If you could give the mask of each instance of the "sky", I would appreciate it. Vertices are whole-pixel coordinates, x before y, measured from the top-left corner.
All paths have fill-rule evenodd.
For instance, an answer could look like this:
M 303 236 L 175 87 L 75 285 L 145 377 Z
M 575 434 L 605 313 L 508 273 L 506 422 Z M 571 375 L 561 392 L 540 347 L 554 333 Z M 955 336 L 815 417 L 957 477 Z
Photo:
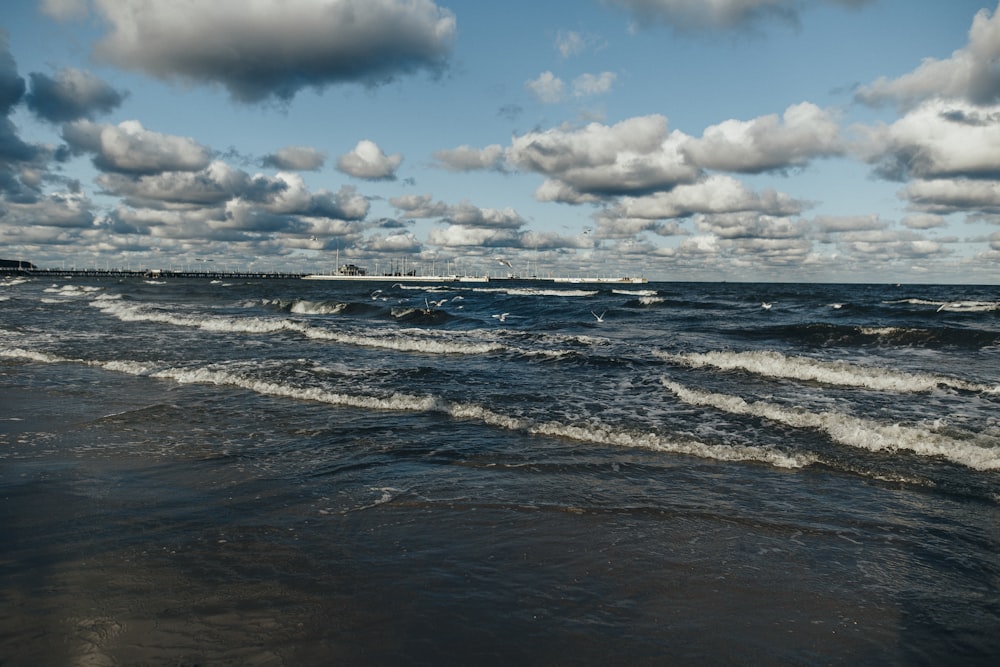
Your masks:
M 651 280 L 958 283 L 1000 284 L 1000 6 L 967 0 L 510 0 L 12 0 L 0 8 L 0 258 L 26 260 L 42 267 L 320 272 L 350 263 L 380 273 L 403 266 L 420 273 L 508 274 L 575 277 L 643 276 Z

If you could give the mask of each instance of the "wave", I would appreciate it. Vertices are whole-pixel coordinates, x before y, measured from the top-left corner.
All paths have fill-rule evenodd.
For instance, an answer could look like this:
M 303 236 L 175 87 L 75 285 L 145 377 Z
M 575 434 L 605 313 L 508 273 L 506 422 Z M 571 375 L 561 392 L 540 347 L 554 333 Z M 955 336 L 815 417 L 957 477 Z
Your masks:
M 797 428 L 809 428 L 823 431 L 834 441 L 847 446 L 878 452 L 905 450 L 921 456 L 944 458 L 952 462 L 980 471 L 1000 470 L 1000 439 L 980 434 L 965 432 L 962 439 L 950 438 L 931 429 L 897 424 L 888 424 L 837 412 L 812 412 L 799 408 L 792 408 L 764 401 L 749 402 L 740 397 L 726 394 L 705 392 L 689 388 L 663 377 L 661 384 L 688 405 L 711 407 L 731 414 L 756 416 Z
M 151 322 L 221 333 L 267 334 L 286 332 L 296 333 L 310 339 L 363 347 L 390 349 L 398 351 L 434 354 L 459 354 L 478 355 L 507 350 L 506 346 L 493 342 L 470 342 L 450 340 L 441 340 L 422 335 L 416 330 L 408 330 L 402 335 L 388 335 L 382 336 L 324 329 L 288 319 L 223 317 L 199 315 L 184 315 L 117 300 L 97 299 L 90 304 L 106 314 L 126 322 Z
M 729 332 L 748 339 L 759 340 L 780 339 L 797 343 L 852 345 L 879 345 L 957 347 L 966 347 L 975 349 L 1000 344 L 1000 334 L 994 331 L 965 328 L 944 327 L 858 326 L 817 322 L 781 325 L 749 329 L 743 328 L 729 330 Z
M 809 454 L 789 453 L 770 447 L 712 444 L 651 432 L 643 432 L 617 428 L 601 423 L 583 426 L 555 421 L 538 421 L 524 417 L 503 414 L 479 404 L 449 401 L 430 395 L 421 396 L 398 392 L 383 396 L 334 392 L 321 387 L 304 387 L 258 378 L 235 372 L 202 367 L 180 368 L 127 360 L 91 361 L 61 357 L 57 355 L 18 348 L 0 348 L 0 357 L 44 363 L 78 363 L 129 375 L 169 380 L 182 384 L 195 384 L 237 387 L 263 395 L 363 409 L 405 412 L 438 413 L 457 420 L 475 420 L 492 427 L 529 434 L 625 448 L 643 449 L 729 462 L 759 462 L 782 468 L 802 468 L 817 462 L 817 458 Z
M 342 302 L 330 301 L 319 301 L 295 300 L 289 308 L 289 312 L 296 314 L 315 315 L 342 314 L 346 308 L 348 304 Z
M 889 305 L 902 304 L 910 305 L 931 306 L 936 308 L 936 312 L 948 311 L 949 312 L 985 312 L 1000 311 L 1000 301 L 960 300 L 947 301 L 923 299 L 919 298 L 908 298 L 906 299 L 882 302 Z
M 909 373 L 882 368 L 857 365 L 846 362 L 828 362 L 805 357 L 789 356 L 773 351 L 757 351 L 739 352 L 717 351 L 702 353 L 674 354 L 656 351 L 654 355 L 667 361 L 695 368 L 711 367 L 726 371 L 740 370 L 766 377 L 818 382 L 827 385 L 857 387 L 879 391 L 902 393 L 914 393 L 931 391 L 941 386 L 967 391 L 983 393 L 1000 393 L 1000 387 L 974 383 L 938 375 Z
M 474 288 L 470 291 L 484 293 L 496 293 L 505 294 L 511 296 L 545 296 L 571 298 L 590 297 L 598 295 L 600 291 L 594 290 L 568 289 L 553 289 L 526 287 L 514 287 L 510 288 Z
M 75 296 L 88 295 L 94 292 L 103 291 L 102 287 L 78 285 L 68 285 L 58 286 L 54 285 L 43 289 L 43 293 L 56 294 L 63 296 Z
M 649 290 L 632 290 L 612 289 L 612 294 L 645 297 L 654 297 L 658 294 L 657 290 L 647 289 Z
M 956 301 L 943 303 L 938 309 L 938 312 L 944 311 L 953 312 L 990 312 L 1000 310 L 1000 301 L 989 302 L 985 301 Z

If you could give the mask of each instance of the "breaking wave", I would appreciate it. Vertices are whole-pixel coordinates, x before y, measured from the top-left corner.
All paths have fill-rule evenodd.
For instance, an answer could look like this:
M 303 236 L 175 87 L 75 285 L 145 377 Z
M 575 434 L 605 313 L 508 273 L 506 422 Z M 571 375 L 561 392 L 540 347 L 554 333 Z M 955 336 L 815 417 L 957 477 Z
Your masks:
M 320 387 L 304 387 L 248 376 L 244 374 L 204 367 L 180 368 L 126 360 L 88 361 L 17 348 L 0 348 L 0 357 L 44 363 L 71 363 L 82 364 L 129 375 L 169 380 L 182 384 L 194 384 L 236 387 L 263 395 L 371 410 L 438 413 L 457 420 L 473 420 L 501 429 L 623 448 L 643 449 L 723 461 L 744 461 L 765 463 L 780 468 L 801 468 L 815 463 L 817 459 L 809 454 L 789 453 L 769 447 L 702 443 L 696 440 L 657 433 L 617 428 L 601 423 L 583 425 L 566 423 L 553 420 L 539 421 L 524 417 L 503 414 L 480 404 L 450 401 L 431 395 L 417 395 L 398 392 L 383 396 L 336 392 Z
M 711 407 L 731 414 L 756 416 L 797 428 L 810 428 L 825 432 L 832 440 L 843 445 L 877 452 L 905 450 L 921 456 L 941 457 L 958 464 L 981 471 L 1000 470 L 1000 439 L 988 435 L 965 432 L 960 440 L 937 432 L 932 428 L 923 428 L 892 423 L 883 423 L 838 412 L 815 412 L 764 401 L 749 402 L 738 396 L 700 391 L 686 387 L 663 377 L 662 384 L 685 403 L 695 406 Z
M 430 336 L 423 336 L 414 330 L 408 330 L 402 335 L 374 335 L 325 329 L 283 318 L 245 318 L 197 315 L 187 315 L 111 299 L 97 299 L 91 304 L 106 314 L 126 322 L 150 322 L 222 333 L 267 334 L 283 332 L 292 332 L 313 340 L 325 341 L 362 347 L 390 349 L 398 351 L 437 354 L 458 354 L 479 355 L 507 350 L 504 345 L 494 342 L 469 342 L 457 340 L 443 340 Z
M 704 353 L 674 354 L 654 351 L 655 356 L 670 362 L 695 368 L 710 367 L 725 371 L 740 370 L 766 377 L 810 381 L 828 385 L 856 387 L 880 391 L 903 393 L 927 392 L 943 386 L 966 391 L 985 393 L 1000 393 L 1000 386 L 985 385 L 937 375 L 909 373 L 883 368 L 863 366 L 844 362 L 827 362 L 799 356 L 789 356 L 773 351 L 756 351 L 740 352 L 715 351 Z

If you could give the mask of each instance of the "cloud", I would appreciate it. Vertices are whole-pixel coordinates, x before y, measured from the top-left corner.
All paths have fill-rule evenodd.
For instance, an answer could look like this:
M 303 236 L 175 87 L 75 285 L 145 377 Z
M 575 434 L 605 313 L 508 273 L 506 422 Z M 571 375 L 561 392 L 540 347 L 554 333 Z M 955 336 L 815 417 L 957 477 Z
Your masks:
M 94 116 L 112 111 L 122 104 L 124 96 L 103 80 L 88 72 L 72 68 L 64 68 L 56 73 L 54 78 L 41 73 L 33 73 L 29 75 L 31 82 L 31 91 L 26 98 L 28 108 L 41 118 L 54 123 L 61 123 Z
M 566 100 L 567 86 L 565 82 L 556 76 L 550 71 L 545 71 L 534 80 L 526 82 L 525 87 L 535 95 L 538 100 L 546 104 L 555 104 Z M 585 73 L 574 79 L 571 89 L 573 97 L 581 98 L 604 94 L 610 91 L 618 75 L 612 72 L 603 72 L 599 74 Z
M 458 172 L 480 170 L 492 170 L 503 171 L 504 150 L 500 145 L 494 144 L 481 149 L 466 145 L 451 149 L 436 151 L 433 155 L 439 166 L 450 171 Z
M 1000 103 L 1000 69 L 996 66 L 1000 55 L 1000 11 L 996 11 L 991 15 L 989 9 L 983 8 L 975 15 L 966 46 L 953 52 L 950 58 L 942 60 L 926 58 L 917 69 L 896 79 L 881 78 L 857 91 L 856 100 L 872 106 L 892 104 L 905 108 L 910 108 L 925 100 L 940 97 L 962 100 L 974 105 L 988 105 Z
M 798 25 L 800 11 L 810 5 L 802 0 L 603 0 L 605 4 L 621 8 L 631 15 L 636 24 L 642 26 L 659 23 L 664 23 L 680 30 L 727 30 L 747 27 L 756 23 L 775 19 L 788 24 Z M 851 7 L 860 7 L 874 0 L 823 0 L 828 4 L 836 4 Z
M 903 260 L 930 259 L 944 257 L 952 253 L 941 242 L 925 238 L 911 231 L 903 230 L 883 230 L 881 231 L 863 231 L 846 233 L 840 236 L 837 242 L 839 248 L 842 252 L 874 262 L 887 262 Z
M 943 216 L 932 214 L 915 214 L 906 216 L 900 221 L 903 225 L 911 229 L 919 230 L 946 227 L 945 221 Z
M 408 217 L 417 218 L 438 218 L 464 227 L 494 229 L 518 229 L 527 222 L 512 208 L 497 209 L 477 207 L 466 201 L 452 206 L 440 201 L 434 202 L 430 195 L 406 195 L 390 199 L 390 203 Z
M 818 231 L 824 234 L 882 230 L 886 229 L 887 224 L 876 215 L 866 216 L 817 216 L 813 221 Z
M 587 51 L 597 51 L 606 47 L 606 41 L 597 35 L 589 33 L 582 33 L 577 31 L 567 30 L 561 30 L 556 34 L 555 43 L 555 47 L 561 58 L 566 59 L 583 54 Z
M 8 33 L 0 27 L 0 115 L 7 116 L 13 108 L 22 98 L 26 89 L 26 85 L 24 79 L 18 75 L 16 62 L 9 50 Z
M 721 239 L 735 239 L 748 240 L 752 239 L 781 240 L 793 240 L 796 248 L 800 248 L 805 238 L 807 228 L 805 224 L 754 212 L 699 215 L 696 219 L 696 228 L 700 231 L 710 233 Z
M 18 129 L 11 120 L 9 116 L 24 97 L 26 89 L 25 81 L 18 73 L 15 59 L 8 49 L 8 33 L 0 27 L 0 191 L 10 200 L 26 203 L 36 201 L 41 179 L 39 168 L 52 158 L 62 159 L 64 152 L 48 146 L 28 143 L 21 139 Z M 4 211 L 0 206 L 0 217 Z
M 248 196 L 251 191 L 259 192 L 265 189 L 245 172 L 233 168 L 221 161 L 214 161 L 206 168 L 197 172 L 187 171 L 173 171 L 144 175 L 130 175 L 119 173 L 104 173 L 95 180 L 105 193 L 125 198 L 129 206 L 161 208 L 173 204 L 184 204 L 202 206 L 218 205 L 234 197 L 242 197 L 259 200 L 262 196 Z
M 572 56 L 579 55 L 584 52 L 587 46 L 587 39 L 581 33 L 574 31 L 564 31 L 560 30 L 556 37 L 556 49 L 564 59 Z
M 844 151 L 837 120 L 834 115 L 807 101 L 787 108 L 781 117 L 775 114 L 759 117 L 750 121 L 730 120 L 707 128 L 700 139 L 692 139 L 684 143 L 682 149 L 692 162 L 704 168 L 745 173 L 758 173 L 804 166 L 814 158 L 838 155 Z
M 310 192 L 300 175 L 293 173 L 279 173 L 274 176 L 259 174 L 252 175 L 215 160 L 206 168 L 198 172 L 182 171 L 142 175 L 110 173 L 100 175 L 97 180 L 105 194 L 119 197 L 121 203 L 110 217 L 115 228 L 124 233 L 154 233 L 176 239 L 210 239 L 222 241 L 242 241 L 276 233 L 304 236 L 348 233 L 347 222 L 364 220 L 371 204 L 352 187 L 344 186 L 336 193 L 326 190 Z
M 584 97 L 604 94 L 610 91 L 618 75 L 611 72 L 603 72 L 597 75 L 587 73 L 580 75 L 574 80 L 573 87 L 573 92 L 576 97 Z
M 942 214 L 976 211 L 995 214 L 1000 213 L 1000 181 L 961 179 L 934 179 L 932 180 L 918 180 L 910 183 L 901 194 L 910 201 L 913 209 L 927 213 Z
M 367 239 L 365 243 L 365 249 L 370 252 L 381 253 L 418 253 L 422 246 L 418 239 L 410 233 L 399 233 L 389 235 L 384 237 L 380 234 L 376 234 Z
M 390 199 L 390 204 L 399 210 L 403 211 L 404 215 L 414 218 L 435 218 L 447 216 L 450 209 L 446 203 L 439 201 L 434 203 L 430 195 L 404 195 Z
M 785 194 L 770 190 L 759 193 L 748 190 L 743 183 L 731 177 L 722 175 L 713 175 L 694 184 L 680 184 L 669 191 L 636 198 L 625 197 L 618 205 L 604 214 L 611 217 L 651 219 L 665 219 L 686 217 L 700 213 L 720 214 L 725 213 L 754 212 L 777 216 L 799 215 L 805 205 Z
M 94 225 L 93 203 L 84 194 L 68 192 L 50 194 L 27 203 L 13 202 L 9 200 L 6 202 L 7 210 L 3 217 L 6 226 L 17 227 L 22 225 L 64 228 L 88 228 Z
M 149 174 L 166 171 L 195 171 L 206 167 L 210 161 L 210 151 L 190 138 L 163 134 L 148 130 L 135 120 L 124 121 L 118 125 L 100 125 L 87 120 L 78 120 L 63 127 L 63 137 L 76 153 L 93 153 L 94 164 L 103 171 L 138 174 Z
M 285 170 L 317 171 L 325 164 L 326 153 L 307 146 L 289 146 L 279 150 L 273 154 L 265 156 L 262 161 L 264 166 Z
M 854 150 L 866 161 L 874 165 L 876 174 L 889 180 L 906 180 L 910 178 L 934 179 L 951 177 L 1000 178 L 1000 105 L 976 107 L 964 102 L 952 102 L 936 99 L 922 104 L 891 125 L 859 126 L 853 128 L 860 138 Z
M 453 224 L 445 227 L 433 228 L 428 235 L 428 243 L 448 248 L 465 248 L 469 247 L 480 248 L 488 247 L 492 248 L 501 247 L 520 247 L 521 243 L 519 234 L 513 230 L 473 227 L 457 224 Z
M 595 202 L 608 195 L 640 195 L 673 188 L 677 185 L 696 181 L 702 172 L 679 149 L 679 136 L 667 135 L 667 118 L 658 115 L 631 118 L 611 126 L 593 122 L 578 130 L 554 129 L 543 132 L 532 132 L 514 138 L 507 155 L 508 161 L 516 167 L 545 175 L 549 178 L 535 193 L 539 200 L 572 203 Z
M 471 227 L 514 229 L 519 228 L 525 224 L 525 220 L 512 208 L 497 209 L 477 207 L 468 202 L 463 202 L 449 208 L 446 220 L 462 226 Z
M 232 0 L 161 2 L 153 0 L 98 0 L 95 5 L 109 30 L 93 49 L 96 60 L 125 69 L 139 71 L 155 78 L 187 84 L 220 84 L 238 101 L 250 103 L 272 99 L 289 101 L 303 88 L 321 89 L 336 83 L 380 84 L 422 70 L 438 72 L 446 65 L 456 33 L 456 16 L 429 0 L 287 0 L 283 2 Z
M 371 180 L 395 180 L 395 173 L 404 159 L 399 153 L 388 157 L 377 144 L 369 140 L 360 140 L 352 151 L 340 156 L 337 163 L 337 170 L 360 179 Z
M 545 71 L 534 80 L 526 82 L 525 86 L 531 92 L 542 102 L 548 104 L 554 104 L 560 102 L 564 97 L 566 85 L 562 80 L 557 77 L 550 71 Z

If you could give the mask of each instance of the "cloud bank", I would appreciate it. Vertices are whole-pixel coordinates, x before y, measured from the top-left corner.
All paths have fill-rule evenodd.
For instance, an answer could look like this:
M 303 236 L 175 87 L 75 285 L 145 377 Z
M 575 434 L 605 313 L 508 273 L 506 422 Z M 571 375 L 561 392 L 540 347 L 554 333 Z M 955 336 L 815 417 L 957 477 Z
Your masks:
M 304 88 L 321 89 L 334 84 L 349 83 L 376 85 L 422 70 L 439 72 L 446 66 L 456 34 L 456 17 L 430 0 L 288 0 L 279 3 L 232 0 L 158 2 L 154 0 L 95 0 L 95 9 L 107 27 L 107 34 L 93 47 L 96 60 L 124 69 L 139 71 L 154 78 L 185 84 L 215 84 L 223 86 L 235 101 L 253 103 L 268 100 L 289 101 Z M 69 13 L 55 8 L 55 14 Z

